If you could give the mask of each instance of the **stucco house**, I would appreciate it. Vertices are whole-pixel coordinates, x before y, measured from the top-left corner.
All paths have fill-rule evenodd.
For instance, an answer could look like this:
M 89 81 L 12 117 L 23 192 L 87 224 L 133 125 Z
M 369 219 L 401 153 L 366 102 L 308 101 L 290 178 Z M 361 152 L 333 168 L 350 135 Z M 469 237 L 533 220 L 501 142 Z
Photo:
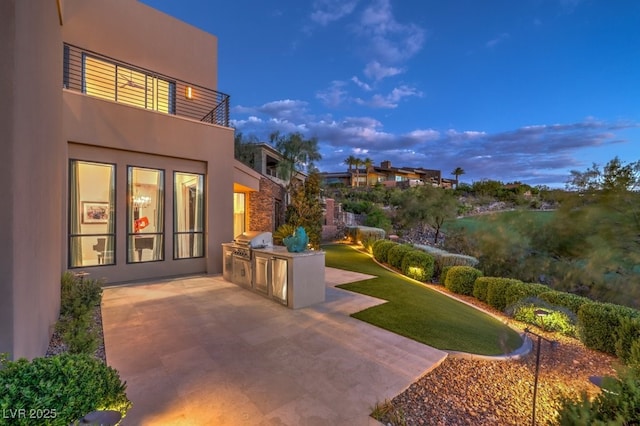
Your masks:
M 332 185 L 339 184 L 350 187 L 361 187 L 372 186 L 379 184 L 389 187 L 405 187 L 426 184 L 448 188 L 451 187 L 455 180 L 442 178 L 440 170 L 411 167 L 400 167 L 392 166 L 390 161 L 386 160 L 377 165 L 373 164 L 367 168 L 350 169 L 343 172 L 329 172 L 321 173 L 323 180 L 326 185 Z
M 0 352 L 8 352 L 12 358 L 43 356 L 59 312 L 61 275 L 65 270 L 89 272 L 92 278 L 103 278 L 110 283 L 201 273 L 214 274 L 222 273 L 222 243 L 234 239 L 233 221 L 246 226 L 250 218 L 245 195 L 259 190 L 260 175 L 234 160 L 233 130 L 229 125 L 229 96 L 217 90 L 217 37 L 134 0 L 6 0 L 0 3 L 0 26 L 3 54 L 0 70 L 2 154 L 0 197 L 6 202 L 0 212 Z

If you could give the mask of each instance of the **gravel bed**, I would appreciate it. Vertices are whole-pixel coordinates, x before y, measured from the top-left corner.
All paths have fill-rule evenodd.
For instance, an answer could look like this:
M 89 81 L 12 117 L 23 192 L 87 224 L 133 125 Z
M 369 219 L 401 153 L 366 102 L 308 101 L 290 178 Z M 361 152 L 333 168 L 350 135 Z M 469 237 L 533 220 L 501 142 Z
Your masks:
M 98 347 L 94 353 L 94 357 L 101 360 L 106 363 L 106 356 L 102 323 L 101 305 L 97 305 L 94 309 L 91 328 L 98 334 Z M 58 332 L 54 331 L 49 343 L 49 345 L 45 357 L 51 357 L 62 353 L 67 352 L 67 347 Z
M 534 350 L 519 359 L 495 361 L 463 358 L 450 355 L 437 367 L 422 377 L 403 392 L 390 401 L 395 413 L 400 413 L 408 425 L 522 425 L 531 424 L 537 338 L 531 335 L 534 342 Z M 592 397 L 601 390 L 589 382 L 589 376 L 615 375 L 614 365 L 615 357 L 585 348 L 578 340 L 536 329 L 536 333 L 550 340 L 555 340 L 557 344 L 554 349 L 549 342 L 543 340 L 541 345 L 536 408 L 536 425 L 557 424 L 557 411 L 563 397 L 579 397 L 583 391 Z M 527 325 L 516 323 L 505 316 L 482 305 L 484 309 L 521 330 Z M 479 305 L 473 298 L 457 297 L 469 303 Z

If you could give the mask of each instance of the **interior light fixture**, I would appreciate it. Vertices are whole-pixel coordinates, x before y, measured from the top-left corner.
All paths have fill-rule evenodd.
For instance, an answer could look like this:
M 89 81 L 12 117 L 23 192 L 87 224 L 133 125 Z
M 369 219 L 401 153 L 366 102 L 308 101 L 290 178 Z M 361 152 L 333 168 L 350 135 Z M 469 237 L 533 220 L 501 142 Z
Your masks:
M 191 86 L 186 86 L 185 91 L 185 97 L 188 99 L 192 99 L 193 97 L 193 90 Z

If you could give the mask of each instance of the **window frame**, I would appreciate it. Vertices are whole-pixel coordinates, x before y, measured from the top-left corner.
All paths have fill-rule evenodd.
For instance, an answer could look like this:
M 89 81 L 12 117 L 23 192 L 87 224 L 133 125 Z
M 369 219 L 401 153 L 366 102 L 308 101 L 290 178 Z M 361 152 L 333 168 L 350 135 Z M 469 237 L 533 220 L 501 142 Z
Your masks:
M 173 169 L 173 181 L 172 182 L 173 225 L 172 244 L 173 260 L 180 260 L 197 259 L 206 257 L 206 242 L 205 238 L 206 234 L 206 222 L 207 216 L 206 201 L 207 197 L 206 186 L 206 174 Z M 185 174 L 198 176 L 202 178 L 202 220 L 201 231 L 176 231 L 177 206 L 176 185 L 176 174 Z M 179 235 L 197 235 L 201 235 L 201 255 L 197 256 L 183 257 L 177 257 L 178 246 L 176 237 Z
M 68 163 L 68 170 L 67 189 L 68 193 L 67 200 L 67 261 L 68 269 L 78 269 L 115 266 L 117 265 L 117 208 L 118 191 L 117 182 L 117 163 L 107 162 L 102 162 L 77 158 L 69 158 Z M 113 222 L 113 233 L 82 233 L 78 234 L 72 233 L 72 206 L 71 189 L 73 174 L 70 172 L 75 162 L 82 163 L 86 163 L 112 167 L 113 200 L 109 201 L 112 207 L 110 207 L 111 219 Z M 74 256 L 72 252 L 73 248 L 72 242 L 74 238 L 93 237 L 103 237 L 112 238 L 112 263 L 100 263 L 93 265 L 84 265 L 74 266 L 72 260 Z

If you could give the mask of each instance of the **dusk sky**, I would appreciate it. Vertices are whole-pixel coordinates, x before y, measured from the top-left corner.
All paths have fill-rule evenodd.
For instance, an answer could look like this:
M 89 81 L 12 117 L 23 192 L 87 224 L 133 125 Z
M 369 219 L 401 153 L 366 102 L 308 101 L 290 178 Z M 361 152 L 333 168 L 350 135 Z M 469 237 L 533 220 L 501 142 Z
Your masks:
M 317 165 L 321 171 L 346 171 L 345 159 L 350 155 L 371 158 L 376 165 L 387 159 L 394 165 L 441 169 L 443 177 L 453 178 L 451 171 L 460 166 L 467 172 L 459 178 L 466 183 L 486 179 L 563 187 L 571 170 L 585 170 L 594 162 L 602 165 L 617 155 L 625 162 L 640 161 L 640 1 L 636 0 L 275 0 L 269 1 L 143 0 L 147 4 L 218 36 L 218 90 L 231 96 L 232 125 L 244 134 L 267 142 L 270 132 L 300 132 L 307 137 L 317 137 L 323 158 Z

